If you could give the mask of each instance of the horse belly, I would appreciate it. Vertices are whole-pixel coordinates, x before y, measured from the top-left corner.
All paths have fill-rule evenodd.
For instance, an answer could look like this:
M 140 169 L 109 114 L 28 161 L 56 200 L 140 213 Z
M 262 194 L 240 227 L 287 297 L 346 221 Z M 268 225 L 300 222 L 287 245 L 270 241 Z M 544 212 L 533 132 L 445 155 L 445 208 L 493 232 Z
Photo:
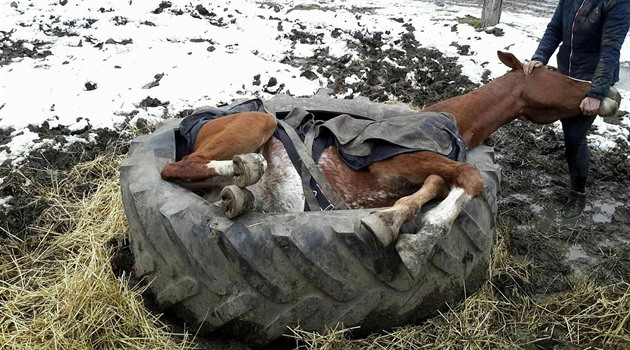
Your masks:
M 298 173 L 293 166 L 285 149 L 280 141 L 273 137 L 263 145 L 263 154 L 267 162 L 267 169 L 259 182 L 247 188 L 253 193 L 256 199 L 254 211 L 267 213 L 276 212 L 300 212 L 304 210 L 304 196 L 301 184 L 301 179 Z
M 396 177 L 380 178 L 365 170 L 356 171 L 347 166 L 340 158 L 335 148 L 331 147 L 324 151 L 318 162 L 318 166 L 326 178 L 350 209 L 387 207 L 392 205 L 400 198 L 412 194 L 420 188 L 419 184 L 410 183 L 404 179 Z M 254 194 L 256 199 L 254 211 L 267 213 L 276 212 L 300 212 L 304 210 L 304 195 L 300 176 L 293 166 L 283 144 L 277 139 L 272 137 L 263 147 L 263 154 L 267 162 L 267 168 L 261 180 L 256 184 L 247 188 Z
M 391 176 L 386 178 L 378 177 L 373 174 L 368 170 L 354 170 L 347 166 L 339 156 L 335 147 L 330 147 L 323 152 L 318 164 L 320 169 L 331 185 L 337 192 L 342 199 L 351 209 L 365 208 L 375 208 L 391 206 L 400 198 L 411 194 L 415 192 L 420 188 L 420 184 L 414 184 L 401 177 Z

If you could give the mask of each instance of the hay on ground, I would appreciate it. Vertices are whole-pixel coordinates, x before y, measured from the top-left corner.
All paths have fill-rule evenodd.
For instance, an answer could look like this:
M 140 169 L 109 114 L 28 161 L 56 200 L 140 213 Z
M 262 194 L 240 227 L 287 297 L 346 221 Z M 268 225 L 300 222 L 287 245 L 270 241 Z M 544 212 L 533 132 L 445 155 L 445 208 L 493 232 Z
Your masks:
M 463 349 L 529 349 L 552 348 L 559 346 L 586 348 L 622 349 L 630 347 L 630 284 L 625 282 L 599 286 L 590 280 L 580 279 L 574 281 L 570 292 L 541 298 L 529 295 L 527 287 L 532 266 L 517 259 L 508 253 L 509 233 L 504 230 L 497 230 L 489 274 L 491 278 L 482 288 L 459 304 L 452 306 L 420 325 L 397 328 L 381 334 L 376 334 L 364 339 L 352 339 L 352 329 L 346 329 L 341 325 L 322 334 L 300 330 L 292 330 L 292 337 L 300 347 L 307 349 L 327 350 L 366 349 L 372 350 Z
M 31 227 L 29 235 L 4 239 L 0 244 L 0 347 L 8 349 L 179 349 L 190 348 L 194 345 L 188 334 L 174 334 L 143 306 L 141 287 L 130 287 L 126 277 L 117 278 L 112 270 L 112 241 L 121 243 L 125 238 L 127 227 L 118 184 L 118 168 L 122 157 L 109 155 L 78 165 L 68 172 L 51 173 L 54 187 L 36 188 L 34 201 L 46 202 L 48 207 Z M 521 349 L 567 347 L 621 349 L 630 347 L 630 285 L 625 281 L 600 286 L 592 279 L 573 280 L 570 292 L 542 297 L 534 295 L 529 288 L 531 273 L 535 266 L 510 254 L 509 231 L 500 228 L 496 234 L 489 274 L 490 280 L 479 290 L 460 303 L 450 307 L 420 325 L 398 328 L 363 339 L 352 339 L 353 328 L 335 327 L 322 334 L 291 329 L 296 348 L 329 350 L 342 349 Z
M 51 205 L 31 228 L 30 234 L 23 238 L 11 237 L 0 244 L 0 343 L 3 349 L 181 349 L 192 347 L 187 334 L 175 336 L 152 314 L 143 306 L 142 287 L 129 287 L 125 277 L 118 279 L 113 273 L 111 263 L 112 251 L 110 241 L 123 241 L 127 228 L 118 181 L 118 170 L 121 158 L 109 155 L 77 166 L 65 174 L 56 173 L 50 175 L 57 178 L 52 188 L 36 188 L 37 196 Z

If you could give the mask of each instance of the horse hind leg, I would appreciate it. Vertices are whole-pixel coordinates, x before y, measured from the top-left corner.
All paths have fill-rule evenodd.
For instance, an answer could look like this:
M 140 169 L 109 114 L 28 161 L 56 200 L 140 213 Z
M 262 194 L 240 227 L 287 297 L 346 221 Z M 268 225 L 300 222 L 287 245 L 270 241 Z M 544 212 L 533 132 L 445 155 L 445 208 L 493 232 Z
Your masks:
M 260 181 L 267 167 L 267 163 L 265 159 L 261 154 L 255 153 L 249 153 L 251 154 L 237 155 L 233 157 L 233 170 L 234 182 L 236 186 L 243 188 L 247 186 L 250 186 Z
M 205 124 L 201 129 L 195 142 L 193 153 L 185 157 L 180 161 L 166 165 L 161 172 L 163 180 L 180 182 L 184 187 L 192 189 L 208 189 L 214 194 L 209 197 L 225 210 L 227 217 L 232 218 L 247 212 L 253 207 L 254 199 L 253 194 L 245 188 L 258 182 L 264 174 L 267 164 L 265 158 L 260 154 L 252 153 L 268 142 L 275 130 L 276 124 L 275 118 L 269 114 L 257 112 L 244 112 L 216 119 Z M 216 196 L 220 189 L 220 197 Z M 231 177 L 231 181 L 226 180 Z
M 225 213 L 228 218 L 234 218 L 249 211 L 254 207 L 255 201 L 254 193 L 245 188 L 259 182 L 265 171 L 268 164 L 262 155 L 255 153 L 239 155 L 234 156 L 232 162 L 227 161 L 211 161 L 208 165 L 208 167 L 216 166 L 225 176 L 233 176 L 233 180 L 234 184 L 226 186 L 220 191 L 220 200 L 215 203 L 224 209 Z
M 254 152 L 270 139 L 276 127 L 276 121 L 274 117 L 268 114 L 259 112 L 244 112 L 216 119 L 205 124 L 201 129 L 196 139 L 193 152 L 177 162 L 167 164 L 161 171 L 162 178 L 167 181 L 190 182 L 197 182 L 220 176 L 236 177 L 235 182 L 243 187 L 260 180 L 266 164 L 262 156 L 256 155 L 240 156 Z

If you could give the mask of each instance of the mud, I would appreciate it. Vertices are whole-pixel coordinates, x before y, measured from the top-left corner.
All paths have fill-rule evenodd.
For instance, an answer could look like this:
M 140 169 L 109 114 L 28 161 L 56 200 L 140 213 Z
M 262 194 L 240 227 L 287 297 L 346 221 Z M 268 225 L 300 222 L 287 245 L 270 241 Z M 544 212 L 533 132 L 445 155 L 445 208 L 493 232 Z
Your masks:
M 630 184 L 630 160 L 627 155 L 630 150 L 625 142 L 620 142 L 618 147 L 610 152 L 591 147 L 591 175 L 587 185 L 588 203 L 583 215 L 575 219 L 564 220 L 558 216 L 567 195 L 568 169 L 565 161 L 562 132 L 550 126 L 541 126 L 518 120 L 496 132 L 486 143 L 496 148 L 498 161 L 502 168 L 502 181 L 497 224 L 500 228 L 510 232 L 510 252 L 527 262 L 532 263 L 531 280 L 528 286 L 518 286 L 538 295 L 566 291 L 569 286 L 568 281 L 577 275 L 590 276 L 602 284 L 609 284 L 630 278 L 630 243 L 628 239 L 630 204 L 627 188 Z
M 591 276 L 598 283 L 607 285 L 621 280 L 630 281 L 630 195 L 627 190 L 630 186 L 630 149 L 624 141 L 613 151 L 608 152 L 591 148 L 592 175 L 588 184 L 588 205 L 583 216 L 572 220 L 561 220 L 558 215 L 567 191 L 566 184 L 568 177 L 561 131 L 549 126 L 539 126 L 521 121 L 516 121 L 496 132 L 486 143 L 496 148 L 498 164 L 502 167 L 502 179 L 497 226 L 509 234 L 509 253 L 531 266 L 530 279 L 516 279 L 512 276 L 498 275 L 492 282 L 507 296 L 512 289 L 539 296 L 568 290 L 570 280 L 577 275 Z M 421 47 L 413 33 L 413 28 L 402 21 L 400 30 L 405 33 L 400 40 L 392 40 L 389 33 L 350 32 L 334 29 L 328 35 L 335 37 L 346 34 L 348 47 L 358 55 L 358 60 L 350 56 L 332 57 L 327 48 L 319 48 L 312 57 L 297 57 L 289 53 L 284 62 L 300 68 L 304 76 L 312 77 L 316 74 L 331 79 L 330 88 L 341 97 L 350 98 L 360 95 L 381 102 L 396 100 L 421 107 L 468 92 L 477 86 L 462 74 L 455 57 L 446 57 L 438 51 Z M 7 232 L 17 236 L 28 234 L 28 225 L 37 220 L 48 204 L 45 199 L 33 197 L 33 183 L 42 188 L 54 185 L 60 172 L 105 153 L 126 154 L 132 135 L 125 130 L 93 129 L 87 122 L 84 130 L 72 131 L 65 127 L 31 126 L 30 130 L 39 134 L 40 138 L 54 141 L 51 146 L 38 149 L 24 160 L 19 171 L 6 164 L 0 165 L 0 178 L 6 178 L 0 186 L 0 198 L 12 196 L 11 209 L 0 209 L 0 237 Z M 5 42 L 0 59 L 0 66 L 22 57 L 43 58 L 50 54 L 44 42 L 28 43 L 10 40 L 11 33 L 1 32 L 0 42 Z M 214 25 L 225 26 L 229 20 L 192 5 L 179 9 L 166 0 L 152 12 L 158 14 L 166 12 L 178 15 L 204 16 Z M 117 275 L 130 271 L 133 262 L 127 242 L 110 242 L 116 253 L 111 265 Z M 322 37 L 297 29 L 278 32 L 296 43 L 320 44 Z M 246 348 L 242 343 L 220 339 L 216 340 L 199 339 L 199 347 L 207 349 Z M 96 142 L 66 144 L 65 136 L 73 135 L 88 140 L 91 134 L 96 134 Z M 74 189 L 78 196 L 89 195 L 94 189 L 92 184 L 86 183 Z M 10 141 L 12 130 L 0 130 L 0 149 Z M 169 103 L 148 96 L 142 103 L 147 106 L 159 106 Z M 72 35 L 72 22 L 67 30 L 50 31 L 51 35 Z M 466 47 L 453 42 L 462 55 L 469 54 Z M 145 122 L 137 125 L 147 132 L 153 131 Z M 183 110 L 178 116 L 189 114 L 191 110 Z M 146 301 L 151 309 L 150 295 Z M 124 19 L 119 17 L 118 22 L 123 25 Z M 277 85 L 269 81 L 267 87 Z M 260 74 L 254 80 L 260 82 Z
M 400 40 L 390 40 L 390 33 L 376 32 L 371 33 L 353 32 L 344 32 L 353 38 L 347 41 L 347 46 L 356 52 L 358 59 L 352 59 L 352 55 L 348 54 L 341 57 L 331 56 L 328 48 L 317 49 L 313 56 L 304 58 L 289 55 L 283 62 L 300 68 L 306 74 L 318 73 L 334 82 L 328 86 L 336 94 L 351 98 L 361 95 L 378 102 L 385 102 L 393 99 L 418 106 L 423 106 L 465 93 L 477 87 L 462 73 L 455 57 L 446 57 L 439 51 L 422 47 L 413 34 L 414 28 L 408 24 L 401 24 L 401 30 L 405 33 Z M 311 37 L 295 36 L 290 39 L 296 41 L 315 40 Z M 335 28 L 329 35 L 339 36 L 342 31 Z
M 72 169 L 76 164 L 92 160 L 105 154 L 112 155 L 123 155 L 127 153 L 129 144 L 133 137 L 129 130 L 94 129 L 88 124 L 83 130 L 73 131 L 64 126 L 50 128 L 46 121 L 42 126 L 29 126 L 30 131 L 37 133 L 42 140 L 48 140 L 48 145 L 35 150 L 22 161 L 19 168 L 14 168 L 9 160 L 0 166 L 0 178 L 4 179 L 0 186 L 0 198 L 13 197 L 8 203 L 9 207 L 4 209 L 0 207 L 0 237 L 5 237 L 7 233 L 18 237 L 22 237 L 30 232 L 28 227 L 38 219 L 40 215 L 49 205 L 46 198 L 38 196 L 39 190 L 55 186 L 59 182 L 66 171 Z M 84 183 L 73 189 L 78 199 L 87 196 L 95 190 L 94 183 Z M 9 141 L 11 137 L 6 137 L 10 130 L 3 130 L 0 134 L 0 148 Z M 68 143 L 66 136 L 71 136 L 84 140 L 84 142 Z M 146 123 L 139 122 L 135 127 L 145 127 L 144 132 L 152 131 Z

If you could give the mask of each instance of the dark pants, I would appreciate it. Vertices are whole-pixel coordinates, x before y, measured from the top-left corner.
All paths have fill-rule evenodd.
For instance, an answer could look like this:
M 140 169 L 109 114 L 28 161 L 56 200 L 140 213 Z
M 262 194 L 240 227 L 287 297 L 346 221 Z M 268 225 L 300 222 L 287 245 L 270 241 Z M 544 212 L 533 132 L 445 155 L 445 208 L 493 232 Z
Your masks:
M 566 149 L 565 153 L 571 177 L 578 177 L 586 179 L 589 172 L 589 153 L 586 136 L 589 129 L 596 117 L 579 115 L 561 121 L 563 129 Z

